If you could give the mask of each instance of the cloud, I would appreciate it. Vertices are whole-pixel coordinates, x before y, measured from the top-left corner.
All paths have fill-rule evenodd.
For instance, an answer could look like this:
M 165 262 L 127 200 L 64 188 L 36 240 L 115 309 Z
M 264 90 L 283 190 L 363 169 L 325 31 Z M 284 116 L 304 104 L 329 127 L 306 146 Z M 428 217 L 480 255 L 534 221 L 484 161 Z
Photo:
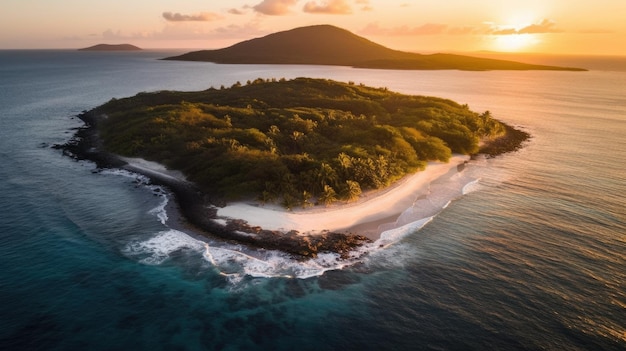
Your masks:
M 492 27 L 487 34 L 500 35 L 528 34 L 562 33 L 563 31 L 556 28 L 556 23 L 552 21 L 544 18 L 541 22 L 528 25 L 519 29 L 512 28 L 510 27 L 498 26 L 491 23 L 487 23 Z
M 298 0 L 263 0 L 262 2 L 256 5 L 251 7 L 253 9 L 257 12 L 267 15 L 285 15 L 290 13 L 290 8 L 296 4 Z
M 521 34 L 530 34 L 551 33 L 557 33 L 562 31 L 555 28 L 555 22 L 545 19 L 539 23 L 530 25 L 523 28 L 518 31 Z
M 513 28 L 506 28 L 502 29 L 493 29 L 490 34 L 499 35 L 506 35 L 519 34 L 517 30 Z
M 613 30 L 597 28 L 593 29 L 584 29 L 577 32 L 577 33 L 584 34 L 606 34 L 615 33 L 615 31 Z
M 413 29 L 407 29 L 408 35 L 432 35 L 441 34 L 445 33 L 445 32 L 448 27 L 447 25 L 443 24 L 432 23 L 428 23 L 421 26 L 412 28 Z M 402 33 L 402 31 L 399 32 Z
M 121 31 L 120 30 L 114 31 L 110 29 L 108 29 L 102 33 L 102 38 L 105 39 L 114 39 L 112 40 L 123 38 L 127 38 L 127 36 L 123 35 Z
M 203 13 L 192 15 L 188 15 L 177 13 L 168 12 L 164 12 L 162 15 L 165 20 L 172 22 L 187 22 L 191 21 L 202 22 L 215 21 L 213 20 L 222 19 L 220 15 L 213 13 Z
M 160 30 L 145 32 L 124 33 L 119 30 L 113 30 L 109 29 L 95 36 L 107 40 L 126 40 L 148 40 L 152 41 L 156 40 L 177 41 L 206 41 L 207 45 L 217 42 L 226 42 L 239 41 L 262 35 L 266 35 L 267 33 L 259 29 L 259 24 L 254 21 L 245 24 L 237 25 L 233 24 L 212 29 L 208 29 L 197 23 L 188 23 L 167 24 Z
M 242 39 L 248 39 L 252 37 L 257 37 L 268 34 L 267 32 L 260 30 L 258 24 L 254 22 L 246 24 L 241 25 L 231 24 L 224 27 L 220 27 L 213 30 L 212 35 L 221 38 L 229 38 L 241 40 Z
M 302 11 L 309 13 L 326 14 L 348 14 L 352 13 L 352 10 L 345 0 L 331 0 L 327 1 L 323 1 L 320 5 L 315 1 L 310 1 L 305 4 Z
M 362 5 L 361 8 L 362 11 L 372 11 L 373 9 L 374 8 L 370 6 L 370 4 L 369 0 L 355 0 L 355 3 L 358 5 Z
M 448 26 L 444 24 L 429 23 L 416 27 L 402 26 L 391 28 L 385 28 L 381 27 L 376 23 L 372 23 L 368 25 L 360 33 L 365 35 L 386 36 L 402 36 L 425 35 L 432 35 L 445 34 L 448 30 Z
M 452 35 L 456 35 L 475 34 L 476 32 L 476 28 L 472 26 L 466 26 L 462 27 L 454 27 L 449 29 L 447 33 Z
M 227 10 L 228 13 L 236 15 L 242 15 L 246 13 L 246 11 L 241 10 L 234 8 Z

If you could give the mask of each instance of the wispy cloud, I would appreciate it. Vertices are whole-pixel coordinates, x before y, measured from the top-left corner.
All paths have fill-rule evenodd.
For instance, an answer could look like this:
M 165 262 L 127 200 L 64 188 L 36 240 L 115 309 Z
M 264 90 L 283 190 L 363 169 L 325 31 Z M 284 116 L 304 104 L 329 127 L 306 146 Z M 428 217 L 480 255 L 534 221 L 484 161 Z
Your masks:
M 290 8 L 296 5 L 298 0 L 263 0 L 262 2 L 254 6 L 250 7 L 257 12 L 267 15 L 285 15 L 291 13 Z
M 390 28 L 385 28 L 381 27 L 376 23 L 371 23 L 359 32 L 365 35 L 388 36 L 400 36 L 423 35 L 430 35 L 445 34 L 448 29 L 448 25 L 444 24 L 428 23 L 417 27 L 401 26 Z
M 451 26 L 446 24 L 436 23 L 428 23 L 418 26 L 412 26 L 382 27 L 377 23 L 369 23 L 360 33 L 364 35 L 383 36 L 404 36 L 427 35 L 475 35 L 480 34 L 485 35 L 504 35 L 527 34 L 562 33 L 563 31 L 556 27 L 556 22 L 546 19 L 536 23 L 524 26 L 518 29 L 511 26 L 498 25 L 492 22 L 485 22 L 477 26 Z
M 604 34 L 615 33 L 615 31 L 613 30 L 598 28 L 594 28 L 596 29 L 584 29 L 577 32 L 577 33 L 584 34 Z
M 233 8 L 226 11 L 230 14 L 238 15 L 242 15 L 246 13 L 246 11 L 234 8 Z
M 348 14 L 352 13 L 351 6 L 344 0 L 331 0 L 327 1 L 322 1 L 320 4 L 316 1 L 310 1 L 306 3 L 303 8 L 303 11 L 308 13 L 327 14 Z
M 517 30 L 513 28 L 504 28 L 500 29 L 495 28 L 491 30 L 490 30 L 489 34 L 498 35 L 508 35 L 519 34 Z
M 370 1 L 368 0 L 355 0 L 355 2 L 356 4 L 361 6 L 361 10 L 364 11 L 372 11 L 374 7 L 370 6 Z
M 199 24 L 188 23 L 185 25 L 180 25 L 168 24 L 160 30 L 145 32 L 124 33 L 119 30 L 113 30 L 109 29 L 99 34 L 91 34 L 92 37 L 100 37 L 107 40 L 136 40 L 140 39 L 145 40 L 206 40 L 208 44 L 212 41 L 220 41 L 232 39 L 237 40 L 247 39 L 251 37 L 263 35 L 267 33 L 259 29 L 258 23 L 253 21 L 245 24 L 238 25 L 232 24 L 225 26 L 209 29 L 203 27 Z
M 234 38 L 241 39 L 266 35 L 267 33 L 259 28 L 258 22 L 251 22 L 249 23 L 240 25 L 236 24 L 231 24 L 227 26 L 217 28 L 213 30 L 212 34 L 221 38 Z
M 501 26 L 493 25 L 489 33 L 495 35 L 502 35 L 525 34 L 536 34 L 555 33 L 559 33 L 564 32 L 556 27 L 556 23 L 548 19 L 544 19 L 537 23 L 531 24 L 518 29 L 513 28 L 505 26 Z
M 552 20 L 545 19 L 538 24 L 532 24 L 521 29 L 519 31 L 520 34 L 531 34 L 552 33 L 558 33 L 562 31 L 554 27 L 557 25 Z
M 454 27 L 450 28 L 447 32 L 447 34 L 456 35 L 476 34 L 477 32 L 477 28 L 473 26 L 465 26 L 461 27 Z
M 164 12 L 162 15 L 165 20 L 172 22 L 207 22 L 217 20 L 223 18 L 219 15 L 214 13 L 203 13 L 191 15 L 169 12 Z

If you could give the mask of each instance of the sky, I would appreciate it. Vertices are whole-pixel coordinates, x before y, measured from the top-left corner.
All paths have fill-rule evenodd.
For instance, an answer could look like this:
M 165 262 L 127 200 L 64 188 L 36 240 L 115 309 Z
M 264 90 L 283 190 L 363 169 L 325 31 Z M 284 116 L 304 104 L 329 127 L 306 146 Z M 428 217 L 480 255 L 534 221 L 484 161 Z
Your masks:
M 332 24 L 393 49 L 423 53 L 444 52 L 469 52 L 486 51 L 561 54 L 626 55 L 626 0 L 345 0 L 53 0 L 0 0 L 0 49 L 25 49 L 80 48 L 102 43 L 114 44 L 127 43 L 146 49 L 180 48 L 187 49 L 214 49 L 229 46 L 238 42 L 297 27 L 319 24 Z

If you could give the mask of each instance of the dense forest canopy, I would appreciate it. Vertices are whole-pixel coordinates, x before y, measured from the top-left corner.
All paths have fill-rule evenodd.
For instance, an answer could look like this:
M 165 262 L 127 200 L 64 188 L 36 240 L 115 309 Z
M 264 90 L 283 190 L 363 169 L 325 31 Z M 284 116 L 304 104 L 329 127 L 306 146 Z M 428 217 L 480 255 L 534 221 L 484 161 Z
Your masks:
M 492 118 L 489 112 L 477 113 L 463 105 L 441 98 L 403 95 L 386 89 L 320 79 L 268 80 L 259 78 L 244 85 L 237 83 L 231 87 L 212 88 L 199 92 L 170 92 L 141 93 L 133 97 L 112 100 L 99 108 L 107 116 L 98 127 L 106 150 L 120 155 L 143 158 L 161 163 L 172 169 L 180 170 L 191 180 L 208 192 L 230 199 L 253 196 L 262 201 L 276 201 L 289 208 L 317 203 L 328 204 L 338 200 L 355 200 L 364 190 L 382 188 L 408 174 L 423 169 L 429 160 L 447 161 L 452 153 L 473 154 L 479 150 L 479 140 L 502 136 L 506 131 L 505 125 Z

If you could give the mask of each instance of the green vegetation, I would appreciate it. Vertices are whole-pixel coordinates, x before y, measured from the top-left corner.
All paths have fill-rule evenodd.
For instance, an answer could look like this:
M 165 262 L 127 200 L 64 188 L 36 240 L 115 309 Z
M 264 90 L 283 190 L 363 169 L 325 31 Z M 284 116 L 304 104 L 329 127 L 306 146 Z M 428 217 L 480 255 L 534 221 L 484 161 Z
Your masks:
M 362 191 L 384 187 L 404 176 L 422 169 L 429 160 L 447 161 L 453 153 L 473 154 L 477 152 L 480 140 L 502 136 L 506 132 L 505 125 L 492 118 L 489 112 L 480 114 L 469 110 L 468 106 L 440 98 L 402 95 L 385 89 L 319 79 L 265 80 L 260 78 L 244 85 L 238 83 L 229 88 L 214 89 L 198 92 L 171 92 L 141 93 L 133 97 L 111 101 L 98 109 L 108 117 L 101 120 L 98 127 L 106 150 L 117 154 L 157 161 L 172 169 L 180 170 L 205 191 L 231 199 L 254 196 L 260 201 L 280 203 L 287 208 L 331 203 L 338 200 L 351 201 L 358 199 Z

